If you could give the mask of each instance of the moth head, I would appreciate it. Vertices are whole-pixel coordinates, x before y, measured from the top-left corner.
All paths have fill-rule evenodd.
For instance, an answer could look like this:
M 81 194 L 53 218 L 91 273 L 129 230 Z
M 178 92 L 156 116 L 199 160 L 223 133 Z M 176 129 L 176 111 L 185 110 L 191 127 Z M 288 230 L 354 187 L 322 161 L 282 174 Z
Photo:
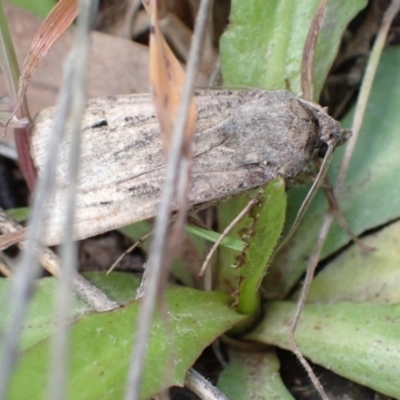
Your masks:
M 325 110 L 321 110 L 318 115 L 318 119 L 320 127 L 320 139 L 318 149 L 318 156 L 323 158 L 325 154 L 328 147 L 335 148 L 343 144 L 351 137 L 352 133 L 351 129 L 343 129 L 338 121 L 337 121 L 328 115 Z
M 316 152 L 318 156 L 323 158 L 328 148 L 332 148 L 333 149 L 343 144 L 351 137 L 352 133 L 351 129 L 343 129 L 338 121 L 328 115 L 327 109 L 308 101 L 301 99 L 299 99 L 302 104 L 312 112 L 318 121 L 319 129 L 319 142 L 317 146 Z

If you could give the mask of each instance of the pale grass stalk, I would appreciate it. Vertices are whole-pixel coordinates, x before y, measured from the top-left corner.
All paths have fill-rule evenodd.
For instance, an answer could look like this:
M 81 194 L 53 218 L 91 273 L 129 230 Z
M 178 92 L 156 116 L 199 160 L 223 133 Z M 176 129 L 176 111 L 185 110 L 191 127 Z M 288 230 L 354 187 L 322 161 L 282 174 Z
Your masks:
M 183 88 L 181 102 L 178 115 L 174 127 L 171 146 L 168 158 L 168 164 L 166 168 L 166 175 L 155 225 L 155 231 L 146 270 L 148 275 L 145 285 L 145 291 L 138 317 L 135 342 L 133 348 L 128 376 L 128 380 L 125 395 L 125 400 L 138 400 L 143 373 L 146 346 L 149 340 L 152 320 L 158 297 L 158 292 L 163 274 L 163 261 L 165 254 L 166 242 L 172 204 L 175 192 L 175 183 L 178 177 L 182 159 L 181 155 L 186 123 L 189 109 L 190 100 L 193 94 L 193 86 L 199 63 L 202 43 L 208 16 L 213 0 L 201 0 L 188 60 L 185 83 Z

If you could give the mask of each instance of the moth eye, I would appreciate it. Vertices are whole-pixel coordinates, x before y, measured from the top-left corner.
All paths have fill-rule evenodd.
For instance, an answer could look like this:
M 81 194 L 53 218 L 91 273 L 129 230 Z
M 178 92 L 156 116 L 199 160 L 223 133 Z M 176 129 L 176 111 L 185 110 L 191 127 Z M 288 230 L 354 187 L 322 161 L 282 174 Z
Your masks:
M 327 151 L 328 147 L 327 143 L 323 142 L 320 145 L 319 149 L 318 150 L 317 156 L 320 158 L 324 158 Z

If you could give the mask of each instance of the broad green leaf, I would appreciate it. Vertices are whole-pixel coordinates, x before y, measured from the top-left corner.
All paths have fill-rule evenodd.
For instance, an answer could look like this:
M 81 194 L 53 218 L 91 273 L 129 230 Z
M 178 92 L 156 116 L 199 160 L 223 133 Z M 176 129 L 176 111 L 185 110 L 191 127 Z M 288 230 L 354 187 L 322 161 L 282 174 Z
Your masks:
M 319 273 L 314 279 L 307 297 L 307 302 L 320 302 L 331 303 L 341 301 L 369 302 L 387 304 L 400 303 L 400 270 L 399 266 L 400 252 L 400 221 L 362 239 L 364 243 L 374 248 L 374 252 L 364 253 L 358 246 L 354 245 L 336 258 Z
M 286 205 L 284 183 L 281 179 L 276 179 L 268 184 L 265 189 L 251 191 L 240 197 L 229 201 L 224 213 L 220 215 L 220 223 L 224 228 L 242 211 L 251 199 L 258 198 L 259 202 L 238 222 L 230 234 L 231 237 L 239 238 L 247 244 L 243 252 L 239 253 L 225 248 L 220 248 L 219 280 L 221 289 L 231 293 L 238 289 L 238 311 L 245 314 L 254 315 L 258 313 L 260 304 L 259 287 L 266 272 L 269 259 L 281 233 L 284 222 Z
M 24 350 L 36 344 L 50 335 L 54 333 L 53 317 L 54 307 L 54 294 L 57 287 L 57 281 L 53 278 L 48 277 L 37 280 L 35 293 L 29 304 L 28 311 L 28 315 L 23 325 L 23 330 L 21 336 L 20 349 Z M 7 279 L 0 279 L 0 332 L 6 327 L 10 316 L 9 297 L 10 299 L 10 286 L 11 280 Z M 79 318 L 86 312 L 90 311 L 90 307 L 78 299 L 74 299 L 74 310 L 73 314 L 74 318 Z
M 293 398 L 283 383 L 279 374 L 280 364 L 274 350 L 259 352 L 242 352 L 235 350 L 229 350 L 229 364 L 221 374 L 218 383 L 218 388 L 231 400 L 255 399 L 260 400 L 293 400 Z
M 358 234 L 375 227 L 383 225 L 400 216 L 400 199 L 396 182 L 400 174 L 400 137 L 399 133 L 400 115 L 398 108 L 400 101 L 400 75 L 398 69 L 400 62 L 400 47 L 386 50 L 381 59 L 370 97 L 359 137 L 344 186 L 338 200 L 341 208 L 354 234 Z M 327 202 L 322 191 L 316 197 L 293 238 L 277 257 L 270 270 L 265 282 L 265 287 L 271 298 L 282 297 L 286 295 L 304 272 L 317 237 L 323 213 L 327 210 Z M 349 242 L 350 238 L 338 224 L 334 222 L 322 252 L 322 259 L 330 255 Z M 291 190 L 288 203 L 287 227 L 290 225 L 308 189 L 308 188 Z M 339 147 L 335 153 L 330 181 L 334 183 L 344 149 Z M 344 126 L 351 126 L 352 112 L 344 121 Z
M 342 302 L 334 304 L 308 304 L 304 307 L 299 326 L 296 332 L 296 341 L 303 355 L 315 362 L 349 379 L 371 388 L 377 391 L 396 398 L 400 397 L 400 349 L 399 345 L 400 329 L 400 304 L 388 305 Z M 247 338 L 259 342 L 276 345 L 282 348 L 290 349 L 288 338 L 290 323 L 294 315 L 296 304 L 288 302 L 276 302 L 268 304 L 266 316 L 258 328 L 251 333 Z
M 297 94 L 301 94 L 300 77 L 302 54 L 310 24 L 320 0 L 306 0 L 302 1 L 290 0 L 273 1 L 257 0 L 233 0 L 230 18 L 231 22 L 227 30 L 221 38 L 220 48 L 224 80 L 226 85 L 244 85 L 274 90 L 288 89 Z M 344 30 L 349 22 L 367 4 L 367 0 L 329 0 L 319 38 L 314 66 L 314 80 L 315 98 L 318 98 L 324 82 L 336 55 Z
M 20 349 L 23 350 L 35 345 L 40 341 L 47 338 L 54 333 L 54 316 L 55 292 L 58 287 L 56 279 L 52 277 L 47 277 L 38 280 L 36 284 L 35 292 L 29 303 L 28 315 L 23 325 L 23 329 L 20 344 Z M 136 290 L 140 283 L 140 277 L 132 274 L 122 273 L 117 273 L 107 276 L 103 273 L 86 273 L 86 277 L 99 287 L 112 299 L 122 304 L 133 300 L 136 295 Z M 11 279 L 0 279 L 0 330 L 7 326 L 10 310 L 9 304 Z M 74 296 L 72 316 L 75 320 L 92 311 L 90 307 Z
M 237 258 L 241 260 L 242 265 L 239 266 L 240 280 L 238 303 L 238 311 L 245 314 L 256 314 L 259 309 L 259 289 L 263 279 L 267 271 L 269 261 L 280 237 L 283 227 L 285 219 L 286 200 L 285 191 L 285 185 L 282 179 L 276 179 L 268 184 L 261 197 L 260 205 L 253 208 L 250 214 L 253 220 L 251 225 L 247 226 L 247 232 L 242 234 L 246 237 L 248 243 L 242 254 Z
M 186 372 L 205 348 L 209 344 L 239 321 L 243 321 L 245 317 L 238 314 L 230 307 L 230 297 L 221 293 L 209 292 L 201 292 L 193 289 L 174 287 L 166 291 L 166 303 L 163 308 L 167 313 L 163 315 L 158 314 L 153 322 L 147 355 L 141 394 L 141 399 L 147 399 L 172 385 L 183 385 Z M 134 302 L 112 312 L 92 314 L 85 316 L 71 326 L 69 355 L 70 359 L 67 399 L 93 399 L 108 398 L 119 399 L 123 397 L 139 306 L 139 302 Z M 47 392 L 48 365 L 51 340 L 46 339 L 25 351 L 22 355 L 11 383 L 10 399 L 44 399 Z

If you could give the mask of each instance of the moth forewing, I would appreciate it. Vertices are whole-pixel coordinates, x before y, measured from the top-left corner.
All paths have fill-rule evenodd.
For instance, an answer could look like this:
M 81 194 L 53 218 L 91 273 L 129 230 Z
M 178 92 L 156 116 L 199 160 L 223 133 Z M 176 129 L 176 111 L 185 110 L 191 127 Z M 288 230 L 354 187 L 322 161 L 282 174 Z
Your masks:
M 220 201 L 264 184 L 277 177 L 282 177 L 288 183 L 295 180 L 312 158 L 326 145 L 334 147 L 346 140 L 346 134 L 337 122 L 327 115 L 321 107 L 301 100 L 286 92 L 269 92 L 260 90 L 240 91 L 198 91 L 195 97 L 198 109 L 198 120 L 194 140 L 191 188 L 188 201 L 190 205 Z M 159 129 L 149 95 L 143 94 L 94 99 L 89 101 L 82 123 L 82 155 L 78 189 L 75 227 L 76 239 L 82 239 L 154 216 L 158 205 L 165 172 L 165 161 L 160 142 Z M 59 243 L 64 228 L 62 213 L 65 200 L 67 157 L 69 149 L 69 137 L 61 145 L 55 192 L 50 204 L 44 239 L 44 244 L 51 245 Z M 36 119 L 31 141 L 31 154 L 40 174 L 42 168 L 55 109 L 50 108 L 40 113 Z

